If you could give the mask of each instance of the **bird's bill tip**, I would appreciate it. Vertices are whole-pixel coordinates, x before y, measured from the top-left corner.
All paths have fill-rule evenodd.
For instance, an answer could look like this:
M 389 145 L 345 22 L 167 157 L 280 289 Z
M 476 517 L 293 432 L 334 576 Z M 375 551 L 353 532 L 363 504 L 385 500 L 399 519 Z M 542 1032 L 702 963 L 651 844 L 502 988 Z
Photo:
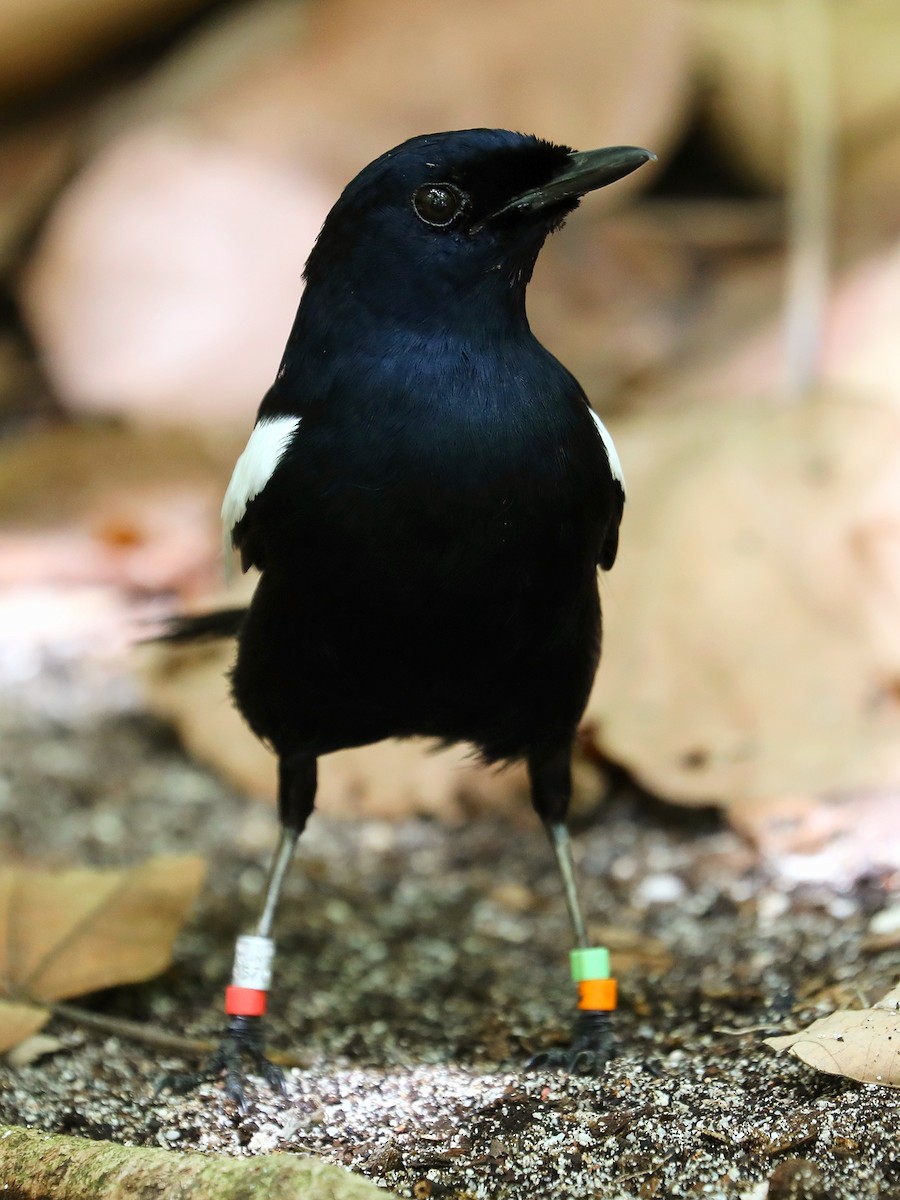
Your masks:
M 551 203 L 555 199 L 571 199 L 618 181 L 647 163 L 658 160 L 656 154 L 646 148 L 633 146 L 615 146 L 586 151 L 574 151 L 570 153 L 560 172 L 542 189 L 534 189 L 538 193 L 543 192 Z
M 497 216 L 511 212 L 536 212 L 566 201 L 577 201 L 587 193 L 620 180 L 648 162 L 657 161 L 657 155 L 648 149 L 632 146 L 616 146 L 587 151 L 573 151 L 567 156 L 558 172 L 548 181 L 517 196 L 492 215 Z

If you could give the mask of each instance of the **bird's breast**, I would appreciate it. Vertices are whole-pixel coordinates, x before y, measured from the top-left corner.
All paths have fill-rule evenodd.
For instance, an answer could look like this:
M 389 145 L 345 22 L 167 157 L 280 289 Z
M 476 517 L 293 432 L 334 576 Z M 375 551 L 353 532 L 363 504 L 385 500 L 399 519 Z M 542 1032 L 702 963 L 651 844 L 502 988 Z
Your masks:
M 582 393 L 569 374 L 533 340 L 499 342 L 488 349 L 472 340 L 443 337 L 414 341 L 376 340 L 362 353 L 340 356 L 341 364 L 303 407 L 301 430 L 268 485 L 254 518 L 255 536 L 265 540 L 265 563 L 342 587 L 350 574 L 365 579 L 367 588 L 404 589 L 460 598 L 508 580 L 594 567 L 602 516 L 597 507 L 609 466 Z

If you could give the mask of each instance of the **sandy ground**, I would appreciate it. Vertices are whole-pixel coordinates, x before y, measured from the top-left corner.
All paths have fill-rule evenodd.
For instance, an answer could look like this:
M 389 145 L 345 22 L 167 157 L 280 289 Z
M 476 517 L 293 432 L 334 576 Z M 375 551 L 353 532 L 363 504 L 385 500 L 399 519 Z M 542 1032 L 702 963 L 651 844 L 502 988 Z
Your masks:
M 863 880 L 854 891 L 778 884 L 716 816 L 651 803 L 623 780 L 600 810 L 581 813 L 574 832 L 594 935 L 612 945 L 622 998 L 616 1021 L 619 1055 L 599 1080 L 523 1071 L 530 1053 L 565 1040 L 575 1001 L 567 973 L 568 926 L 548 848 L 524 798 L 518 822 L 477 813 L 462 827 L 426 821 L 336 823 L 323 813 L 311 822 L 280 913 L 278 975 L 272 998 L 270 1045 L 296 1052 L 307 1065 L 288 1071 L 286 1099 L 254 1085 L 243 1122 L 212 1083 L 186 1097 L 152 1096 L 158 1073 L 193 1065 L 150 1046 L 58 1019 L 48 1029 L 59 1041 L 54 1052 L 24 1068 L 0 1067 L 0 1121 L 126 1142 L 244 1155 L 280 1150 L 309 1152 L 359 1171 L 404 1197 L 455 1197 L 900 1197 L 899 1092 L 822 1075 L 760 1044 L 768 1032 L 793 1030 L 836 1007 L 874 1001 L 894 984 L 900 963 L 898 948 L 876 950 L 868 935 L 872 917 L 891 902 L 880 879 Z M 90 673 L 65 663 L 0 701 L 0 844 L 5 858 L 120 865 L 153 854 L 194 849 L 211 859 L 210 877 L 198 912 L 176 947 L 176 966 L 155 982 L 94 995 L 84 1001 L 93 1011 L 199 1037 L 215 1037 L 234 933 L 250 926 L 275 823 L 268 809 L 238 796 L 186 758 L 168 731 L 139 712 L 125 682 Z

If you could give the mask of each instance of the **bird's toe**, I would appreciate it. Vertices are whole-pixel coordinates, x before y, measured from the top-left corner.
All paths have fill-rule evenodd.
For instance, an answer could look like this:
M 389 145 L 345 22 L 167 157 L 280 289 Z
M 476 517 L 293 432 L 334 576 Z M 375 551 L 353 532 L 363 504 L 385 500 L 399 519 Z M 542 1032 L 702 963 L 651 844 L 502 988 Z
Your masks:
M 226 1096 L 233 1102 L 242 1118 L 248 1113 L 248 1106 L 245 1089 L 248 1073 L 258 1074 L 277 1093 L 284 1096 L 286 1092 L 284 1072 L 264 1055 L 261 1018 L 234 1017 L 220 1044 L 198 1071 L 184 1074 L 167 1074 L 157 1081 L 154 1094 L 167 1090 L 175 1094 L 186 1094 L 204 1082 L 221 1077 Z M 245 1062 L 249 1063 L 249 1070 L 245 1068 Z
M 615 1055 L 615 1044 L 612 1029 L 612 1022 L 608 1013 L 592 1012 L 580 1012 L 576 1020 L 572 1041 L 569 1045 L 557 1047 L 537 1053 L 526 1063 L 526 1071 L 555 1071 L 584 1076 L 598 1076 L 603 1073 L 608 1063 Z

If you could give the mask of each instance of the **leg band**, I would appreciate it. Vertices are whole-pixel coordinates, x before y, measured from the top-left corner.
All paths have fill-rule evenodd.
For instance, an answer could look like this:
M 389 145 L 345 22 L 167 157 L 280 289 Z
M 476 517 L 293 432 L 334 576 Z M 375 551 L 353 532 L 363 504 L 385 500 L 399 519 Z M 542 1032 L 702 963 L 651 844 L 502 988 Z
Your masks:
M 256 935 L 241 935 L 237 940 L 231 982 L 235 987 L 254 989 L 266 991 L 270 987 L 272 975 L 272 965 L 275 947 L 272 938 Z
M 606 1012 L 615 1010 L 617 1005 L 617 987 L 616 980 L 611 978 L 580 981 L 578 985 L 579 991 L 578 1009 L 585 1011 L 602 1011 Z
M 226 988 L 225 999 L 225 1011 L 229 1016 L 248 1017 L 257 1017 L 265 1014 L 267 1006 L 267 991 L 231 985 Z
M 591 948 L 579 948 L 572 951 L 570 957 L 573 980 L 577 983 L 579 991 L 578 1009 L 587 1012 L 607 1012 L 615 1010 L 617 1003 L 617 989 L 616 980 L 610 977 L 609 952 L 604 946 Z
M 266 1013 L 267 995 L 272 976 L 272 963 L 274 955 L 274 941 L 270 938 L 258 935 L 243 935 L 237 938 L 231 984 L 226 990 L 225 1010 L 228 1015 L 239 1017 L 258 1017 Z

